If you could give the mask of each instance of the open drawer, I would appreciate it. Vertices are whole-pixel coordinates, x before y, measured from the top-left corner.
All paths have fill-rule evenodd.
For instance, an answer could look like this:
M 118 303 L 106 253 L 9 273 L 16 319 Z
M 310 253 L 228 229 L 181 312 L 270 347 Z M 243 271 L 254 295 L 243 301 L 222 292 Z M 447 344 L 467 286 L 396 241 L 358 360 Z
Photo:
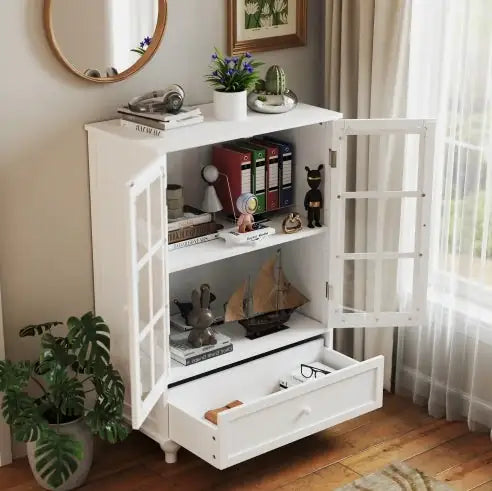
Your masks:
M 219 469 L 223 469 L 378 408 L 382 406 L 383 376 L 383 357 L 379 356 L 363 362 L 358 362 L 324 346 L 321 338 L 297 346 L 170 389 L 169 394 L 169 438 Z M 338 370 L 332 373 L 284 390 L 279 390 L 279 379 L 303 363 L 313 362 L 320 361 Z M 241 400 L 244 404 L 219 414 L 217 426 L 205 419 L 204 415 L 207 410 L 223 406 L 232 400 Z

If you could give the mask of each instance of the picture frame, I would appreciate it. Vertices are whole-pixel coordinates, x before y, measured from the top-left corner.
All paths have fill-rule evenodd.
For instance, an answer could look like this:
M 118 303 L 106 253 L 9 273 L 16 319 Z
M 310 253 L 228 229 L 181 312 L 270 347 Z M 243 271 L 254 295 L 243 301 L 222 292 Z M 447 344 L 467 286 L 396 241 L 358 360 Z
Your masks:
M 308 0 L 227 0 L 228 50 L 230 55 L 237 55 L 246 52 L 258 52 L 302 46 L 307 45 L 307 10 Z

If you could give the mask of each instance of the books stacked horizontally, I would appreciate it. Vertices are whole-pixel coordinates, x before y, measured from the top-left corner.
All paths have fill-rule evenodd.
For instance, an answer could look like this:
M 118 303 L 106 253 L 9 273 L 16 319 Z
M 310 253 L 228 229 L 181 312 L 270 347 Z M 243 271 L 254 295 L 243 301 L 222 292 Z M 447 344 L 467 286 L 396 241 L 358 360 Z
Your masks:
M 204 118 L 201 112 L 200 108 L 196 108 L 187 106 L 183 106 L 177 114 L 167 113 L 147 113 L 135 112 L 129 109 L 127 105 L 117 108 L 120 115 L 120 122 L 122 126 L 127 127 L 141 133 L 157 136 L 163 136 L 163 131 L 198 124 L 203 122 Z
M 168 250 L 172 251 L 178 249 L 205 242 L 213 240 L 218 238 L 218 232 L 222 227 L 213 220 L 212 214 L 203 212 L 190 206 L 185 205 L 183 217 L 176 219 L 170 219 L 168 222 Z
M 193 364 L 224 354 L 228 353 L 233 351 L 233 345 L 230 338 L 220 333 L 216 333 L 215 335 L 217 342 L 215 345 L 209 345 L 196 348 L 192 347 L 188 342 L 189 332 L 185 332 L 177 330 L 171 327 L 170 334 L 170 346 L 171 358 L 179 363 L 187 366 Z

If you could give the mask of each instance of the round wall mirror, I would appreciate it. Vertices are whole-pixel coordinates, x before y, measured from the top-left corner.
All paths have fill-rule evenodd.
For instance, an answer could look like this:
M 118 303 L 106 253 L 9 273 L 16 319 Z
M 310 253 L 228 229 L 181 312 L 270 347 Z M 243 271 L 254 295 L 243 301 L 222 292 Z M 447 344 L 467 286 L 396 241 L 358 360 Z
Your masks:
M 44 22 L 47 38 L 58 59 L 77 75 L 87 80 L 100 83 L 116 82 L 126 78 L 140 70 L 154 55 L 161 41 L 165 28 L 167 16 L 167 0 L 44 0 Z

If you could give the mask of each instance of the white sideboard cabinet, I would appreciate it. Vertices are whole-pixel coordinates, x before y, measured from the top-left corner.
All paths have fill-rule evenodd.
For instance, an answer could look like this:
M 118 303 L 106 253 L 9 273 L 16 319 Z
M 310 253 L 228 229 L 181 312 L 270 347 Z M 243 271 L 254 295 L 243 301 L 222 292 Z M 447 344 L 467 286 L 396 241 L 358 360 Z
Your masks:
M 333 350 L 333 329 L 345 328 L 419 325 L 425 310 L 428 250 L 429 212 L 435 123 L 425 120 L 348 120 L 330 110 L 300 104 L 294 111 L 278 115 L 250 114 L 244 122 L 216 122 L 211 104 L 202 106 L 205 123 L 166 132 L 163 138 L 136 133 L 113 120 L 87 125 L 89 153 L 95 309 L 111 327 L 112 359 L 124 378 L 127 389 L 125 415 L 133 426 L 160 443 L 168 463 L 175 462 L 180 445 L 221 470 L 382 406 L 384 357 L 380 356 L 360 362 Z M 221 239 L 173 251 L 167 249 L 166 183 L 183 184 L 187 204 L 199 207 L 205 186 L 199 174 L 202 166 L 210 163 L 212 144 L 266 134 L 275 135 L 295 144 L 295 208 L 301 215 L 307 186 L 305 166 L 323 165 L 323 228 L 305 228 L 296 234 L 282 234 L 280 217 L 272 221 L 278 233 L 258 242 L 255 247 L 226 245 Z M 279 248 L 282 253 L 282 264 L 290 281 L 310 299 L 287 323 L 290 328 L 253 340 L 246 339 L 242 326 L 232 323 L 218 328 L 233 339 L 234 351 L 187 367 L 169 359 L 169 317 L 174 313 L 172 299 L 189 300 L 192 290 L 207 282 L 217 297 L 217 305 L 222 305 L 248 274 L 252 274 Z M 404 149 L 406 145 L 419 149 L 406 153 L 415 178 L 408 186 L 387 185 L 392 163 L 380 149 L 390 141 Z M 347 140 L 351 138 L 357 138 L 357 150 L 371 156 L 380 175 L 366 180 L 370 185 L 361 186 L 347 175 Z M 333 373 L 281 391 L 278 380 L 304 362 L 321 361 L 336 369 Z M 386 292 L 396 292 L 401 264 L 405 264 L 408 283 L 405 305 L 397 308 Z M 242 405 L 220 414 L 216 426 L 203 417 L 207 410 L 220 407 L 233 400 L 243 401 Z M 346 239 L 360 224 L 373 234 L 370 248 Z M 363 310 L 353 299 L 358 281 L 364 281 Z M 388 212 L 400 217 L 400 227 L 388 226 Z

